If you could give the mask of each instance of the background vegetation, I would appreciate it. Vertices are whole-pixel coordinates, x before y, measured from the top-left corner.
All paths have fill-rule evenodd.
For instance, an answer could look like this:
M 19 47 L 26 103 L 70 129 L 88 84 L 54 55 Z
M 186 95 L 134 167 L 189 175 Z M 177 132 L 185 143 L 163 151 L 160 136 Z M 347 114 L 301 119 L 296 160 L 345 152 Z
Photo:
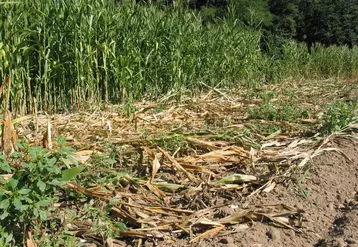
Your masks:
M 111 103 L 132 102 L 145 96 L 154 97 L 173 91 L 178 95 L 187 90 L 194 92 L 208 86 L 215 86 L 237 88 L 241 86 L 254 87 L 263 83 L 275 83 L 288 79 L 342 77 L 351 77 L 355 75 L 358 67 L 358 48 L 346 40 L 355 41 L 356 27 L 341 25 L 342 29 L 336 29 L 334 18 L 326 13 L 336 1 L 315 1 L 315 5 L 308 1 L 294 1 L 273 5 L 268 1 L 239 1 L 227 2 L 207 1 L 203 3 L 179 1 L 173 4 L 162 3 L 154 4 L 139 4 L 131 0 L 114 1 L 110 0 L 25 0 L 16 2 L 0 2 L 0 80 L 4 81 L 5 77 L 10 76 L 12 80 L 11 107 L 13 112 L 24 113 L 33 112 L 35 108 L 54 112 L 60 108 L 79 107 L 85 102 L 95 104 L 105 101 Z M 294 40 L 305 40 L 309 39 L 313 42 L 322 41 L 323 45 L 315 45 L 309 55 L 305 44 Z M 344 14 L 347 25 L 354 25 L 354 5 Z M 311 19 L 319 14 L 330 19 L 319 19 L 319 23 L 326 25 L 328 29 L 310 30 L 318 27 Z M 345 27 L 353 32 L 345 38 L 329 35 L 333 29 L 344 34 Z M 327 44 L 350 45 L 340 47 L 332 46 L 325 48 Z M 306 3 L 310 11 L 300 11 Z M 337 7 L 337 14 L 344 9 Z M 313 33 L 312 38 L 306 35 Z

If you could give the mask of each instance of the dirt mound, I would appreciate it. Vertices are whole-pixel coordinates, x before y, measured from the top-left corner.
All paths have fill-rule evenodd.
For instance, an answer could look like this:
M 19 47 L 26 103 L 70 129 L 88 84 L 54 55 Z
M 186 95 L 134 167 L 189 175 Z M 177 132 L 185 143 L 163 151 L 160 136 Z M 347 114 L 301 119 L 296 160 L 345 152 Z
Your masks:
M 358 246 L 358 142 L 344 138 L 337 138 L 329 145 L 340 149 L 347 157 L 336 152 L 328 152 L 314 159 L 311 163 L 310 168 L 303 173 L 294 177 L 294 183 L 282 184 L 278 185 L 271 193 L 264 194 L 239 202 L 240 205 L 274 204 L 278 204 L 283 203 L 287 205 L 303 209 L 306 213 L 302 233 L 297 233 L 292 230 L 279 228 L 271 225 L 267 222 L 254 222 L 248 225 L 248 229 L 232 229 L 232 233 L 221 236 L 217 236 L 213 239 L 203 241 L 196 246 L 225 246 L 256 247 L 283 246 L 287 247 L 306 246 L 322 247 L 326 246 L 349 247 L 354 247 Z M 182 240 L 170 246 L 193 246 L 186 241 Z

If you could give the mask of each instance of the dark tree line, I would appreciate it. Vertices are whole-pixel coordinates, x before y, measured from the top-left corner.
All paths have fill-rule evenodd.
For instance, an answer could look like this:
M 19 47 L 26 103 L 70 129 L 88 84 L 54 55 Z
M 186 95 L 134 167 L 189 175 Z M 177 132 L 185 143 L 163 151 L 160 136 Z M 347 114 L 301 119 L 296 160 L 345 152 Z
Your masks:
M 316 42 L 326 45 L 347 45 L 351 47 L 358 44 L 358 0 L 232 0 L 228 0 L 228 3 L 236 6 L 237 17 L 241 19 L 246 24 L 253 26 L 257 25 L 261 21 L 260 27 L 272 35 L 293 39 L 300 41 L 306 42 L 310 50 L 311 46 Z M 250 15 L 246 15 L 249 11 Z
M 335 44 L 338 45 L 347 45 L 351 47 L 358 44 L 358 1 L 354 0 L 269 0 L 269 10 L 274 16 L 272 24 L 272 29 L 276 34 L 306 42 L 310 50 L 313 44 L 318 42 L 327 46 Z

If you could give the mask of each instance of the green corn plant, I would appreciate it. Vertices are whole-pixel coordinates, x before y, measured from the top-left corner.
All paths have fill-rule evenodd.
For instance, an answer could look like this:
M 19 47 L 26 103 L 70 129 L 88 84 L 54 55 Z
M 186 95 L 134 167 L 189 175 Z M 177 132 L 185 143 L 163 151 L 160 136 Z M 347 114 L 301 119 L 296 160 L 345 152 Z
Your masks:
M 0 3 L 0 82 L 8 76 L 12 77 L 11 102 L 12 112 L 24 114 L 34 112 L 36 108 L 52 112 L 59 108 L 80 107 L 84 103 L 97 104 L 104 103 L 125 103 L 130 99 L 136 100 L 147 96 L 153 98 L 175 90 L 178 96 L 189 90 L 193 92 L 203 89 L 203 81 L 206 85 L 230 88 L 241 86 L 254 88 L 261 83 L 275 83 L 288 79 L 342 77 L 351 77 L 356 75 L 358 67 L 358 48 L 336 47 L 327 48 L 317 45 L 309 56 L 305 46 L 285 39 L 279 46 L 271 49 L 279 51 L 280 56 L 271 56 L 260 50 L 261 31 L 247 27 L 232 16 L 226 19 L 219 19 L 210 25 L 204 25 L 200 15 L 180 6 L 164 9 L 154 4 L 138 4 L 133 0 L 124 0 L 117 6 L 113 0 L 25 0 Z M 275 46 L 275 42 L 267 41 Z

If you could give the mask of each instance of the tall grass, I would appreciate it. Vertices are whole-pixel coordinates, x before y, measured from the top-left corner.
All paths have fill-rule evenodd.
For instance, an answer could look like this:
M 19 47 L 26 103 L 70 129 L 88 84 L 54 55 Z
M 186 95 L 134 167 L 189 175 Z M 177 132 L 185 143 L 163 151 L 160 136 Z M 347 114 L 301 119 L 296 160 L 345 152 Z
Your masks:
M 205 26 L 195 14 L 182 8 L 173 8 L 163 9 L 153 5 L 137 4 L 130 0 L 123 0 L 118 6 L 111 0 L 22 0 L 15 3 L 0 3 L 0 79 L 10 76 L 13 82 L 11 104 L 13 110 L 22 113 L 31 112 L 35 109 L 54 110 L 88 102 L 94 104 L 102 102 L 117 103 L 139 99 L 146 95 L 154 97 L 173 90 L 179 93 L 185 90 L 200 90 L 203 86 L 201 82 L 213 86 L 231 87 L 236 85 L 247 86 L 254 86 L 263 82 L 275 82 L 292 77 L 313 76 L 317 77 L 353 75 L 358 70 L 358 49 L 339 48 L 335 47 L 327 49 L 319 47 L 309 57 L 304 46 L 288 41 L 283 45 L 279 59 L 260 52 L 260 32 L 246 29 L 233 20 L 222 21 L 214 25 Z

